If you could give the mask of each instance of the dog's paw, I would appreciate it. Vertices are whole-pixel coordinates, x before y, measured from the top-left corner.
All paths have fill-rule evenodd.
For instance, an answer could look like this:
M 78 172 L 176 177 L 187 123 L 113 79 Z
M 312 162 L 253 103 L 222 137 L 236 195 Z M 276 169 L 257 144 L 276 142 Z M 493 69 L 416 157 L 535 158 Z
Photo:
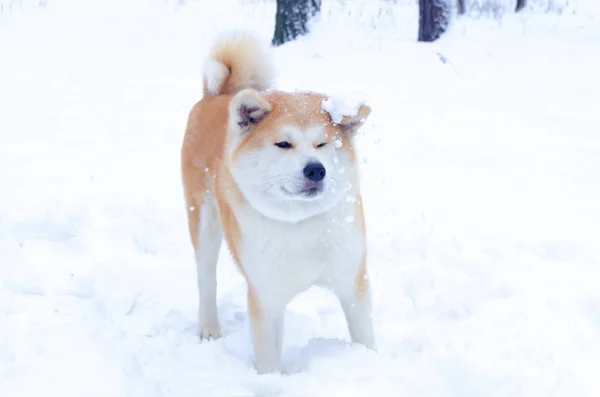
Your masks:
M 222 335 L 220 327 L 218 323 L 217 324 L 209 325 L 201 325 L 199 328 L 199 336 L 201 341 L 213 339 L 214 340 L 221 338 Z

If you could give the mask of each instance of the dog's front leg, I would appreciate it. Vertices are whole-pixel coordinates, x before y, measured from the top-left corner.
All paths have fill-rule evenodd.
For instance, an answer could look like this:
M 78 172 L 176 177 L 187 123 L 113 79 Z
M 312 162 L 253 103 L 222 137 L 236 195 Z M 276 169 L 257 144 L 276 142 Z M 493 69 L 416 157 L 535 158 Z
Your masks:
M 334 289 L 340 300 L 341 305 L 343 309 L 347 323 L 349 332 L 352 342 L 361 344 L 371 349 L 375 349 L 375 341 L 372 320 L 372 310 L 371 289 L 366 270 L 363 269 L 353 280 L 341 280 L 335 285 Z
M 248 309 L 250 317 L 251 332 L 257 372 L 261 374 L 281 371 L 281 361 L 283 334 L 284 305 L 274 305 L 260 299 L 253 289 L 249 286 L 248 297 Z
M 371 349 L 375 348 L 374 334 L 373 329 L 371 313 L 371 300 L 370 295 L 368 292 L 366 296 L 358 297 L 354 295 L 346 296 L 340 296 L 341 303 L 347 322 L 348 328 L 352 342 L 361 344 Z

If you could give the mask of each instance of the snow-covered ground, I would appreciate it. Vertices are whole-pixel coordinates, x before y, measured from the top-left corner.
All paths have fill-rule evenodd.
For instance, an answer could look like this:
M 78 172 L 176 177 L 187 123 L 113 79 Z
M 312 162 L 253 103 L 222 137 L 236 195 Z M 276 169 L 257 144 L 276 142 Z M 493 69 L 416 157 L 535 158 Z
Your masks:
M 377 353 L 349 344 L 341 308 L 330 293 L 314 288 L 290 304 L 285 327 L 285 375 L 257 376 L 252 364 L 243 282 L 224 248 L 219 265 L 219 312 L 225 337 L 201 344 L 196 335 L 197 299 L 193 258 L 187 234 L 179 167 L 179 151 L 188 111 L 201 94 L 201 64 L 209 42 L 220 30 L 239 27 L 256 29 L 269 40 L 274 16 L 274 2 L 196 1 L 183 6 L 160 0 L 103 1 L 47 0 L 44 7 L 15 7 L 0 14 L 0 395 L 15 397 L 64 396 L 315 396 L 598 397 L 600 393 L 600 17 L 596 0 L 578 1 L 562 14 L 506 14 L 503 19 L 459 20 L 442 40 L 433 44 L 416 44 L 417 8 L 412 4 L 373 1 L 336 3 L 325 1 L 322 21 L 310 36 L 276 49 L 280 88 L 364 92 L 374 110 L 359 139 L 372 282 Z

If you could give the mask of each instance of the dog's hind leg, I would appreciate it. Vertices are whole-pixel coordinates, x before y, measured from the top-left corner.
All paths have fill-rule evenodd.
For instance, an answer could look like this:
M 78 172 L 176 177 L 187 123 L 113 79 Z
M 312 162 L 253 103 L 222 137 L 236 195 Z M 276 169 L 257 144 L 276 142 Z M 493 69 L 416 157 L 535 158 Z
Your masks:
M 199 335 L 201 339 L 220 338 L 221 332 L 217 314 L 216 291 L 217 284 L 216 275 L 216 270 L 219 253 L 223 238 L 223 234 L 216 199 L 207 193 L 197 207 L 192 205 L 188 209 L 188 218 L 191 238 L 194 247 L 197 272 L 197 281 L 199 296 Z

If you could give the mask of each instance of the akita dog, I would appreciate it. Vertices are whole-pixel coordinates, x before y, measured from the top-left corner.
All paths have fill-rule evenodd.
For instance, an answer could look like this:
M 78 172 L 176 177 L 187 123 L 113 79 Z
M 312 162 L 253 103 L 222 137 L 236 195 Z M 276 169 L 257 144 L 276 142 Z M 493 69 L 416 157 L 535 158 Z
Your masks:
M 217 314 L 216 291 L 216 267 L 223 236 L 248 286 L 247 299 L 256 368 L 258 373 L 281 371 L 284 312 L 287 304 L 298 294 L 315 285 L 327 287 L 339 296 L 352 341 L 373 348 L 374 339 L 371 315 L 371 291 L 366 265 L 366 236 L 353 138 L 372 110 L 363 103 L 353 115 L 347 115 L 334 121 L 322 104 L 329 96 L 316 93 L 289 93 L 270 89 L 273 77 L 268 51 L 247 33 L 219 38 L 207 62 L 204 73 L 204 97 L 191 109 L 182 147 L 182 172 L 190 235 L 195 254 L 199 295 L 199 333 L 202 340 L 222 336 Z

